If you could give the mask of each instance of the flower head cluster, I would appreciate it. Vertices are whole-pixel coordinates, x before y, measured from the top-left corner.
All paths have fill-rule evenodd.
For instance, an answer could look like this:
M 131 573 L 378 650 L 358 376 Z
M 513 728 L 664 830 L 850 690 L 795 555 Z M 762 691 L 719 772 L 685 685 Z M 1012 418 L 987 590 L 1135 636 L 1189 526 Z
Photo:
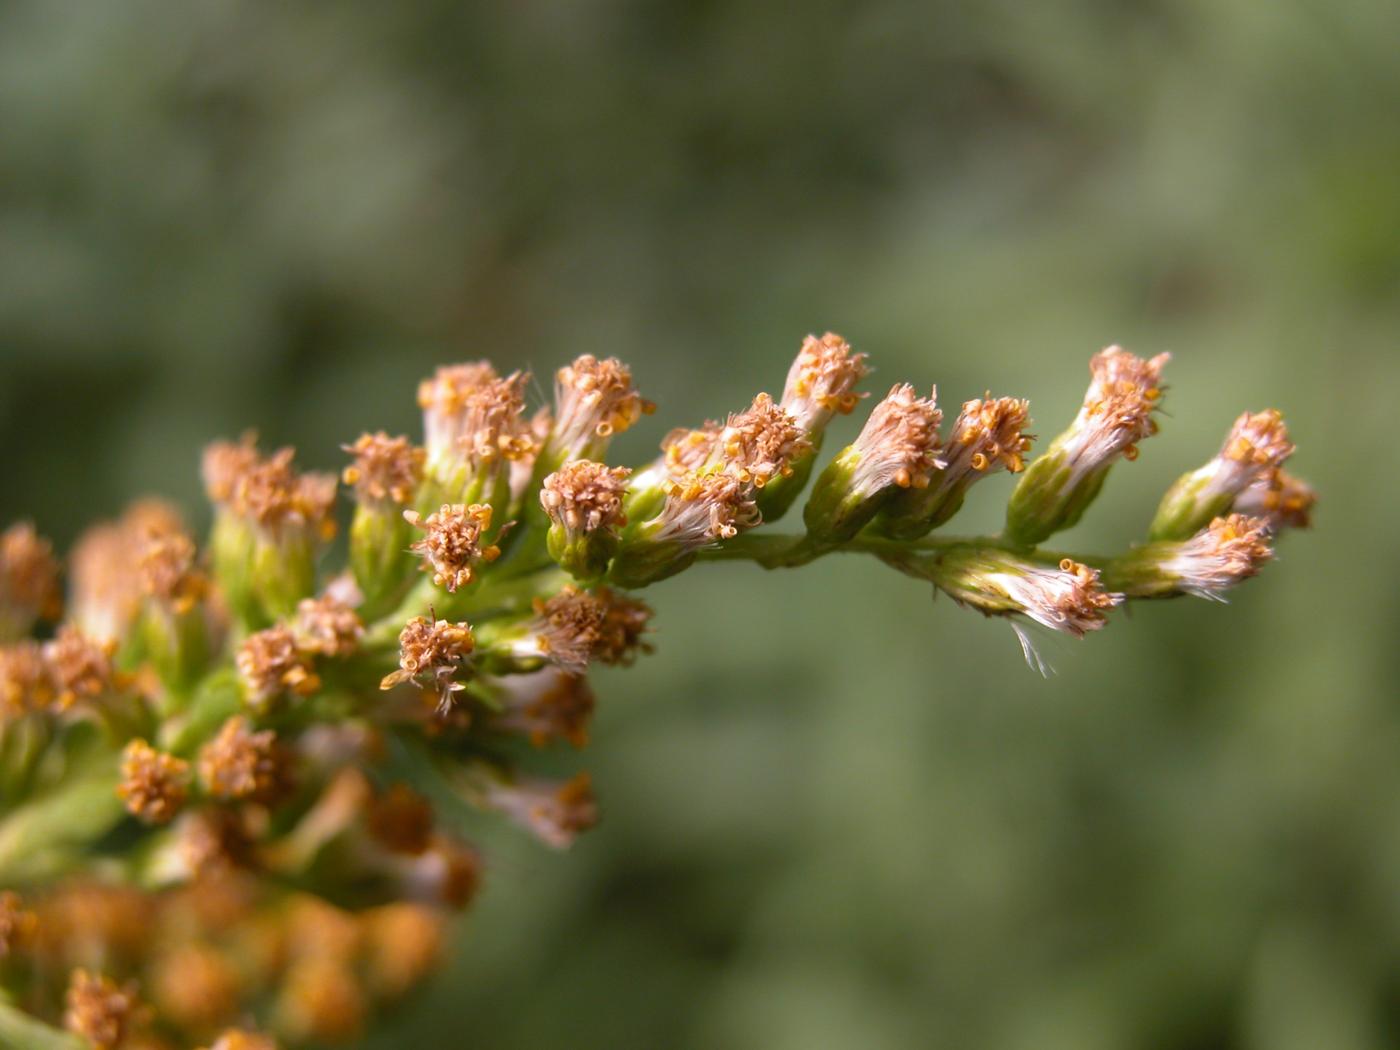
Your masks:
M 261 455 L 249 437 L 238 443 L 216 442 L 205 450 L 203 465 L 206 492 L 216 507 L 252 524 L 265 534 L 278 538 L 290 536 L 329 540 L 337 529 L 332 514 L 337 482 L 334 475 L 318 473 L 299 473 L 293 468 L 294 450 L 283 448 L 266 457 Z
M 1115 556 L 1066 556 L 1039 546 L 1085 514 L 1114 464 L 1156 430 L 1164 355 L 1143 360 L 1115 347 L 1092 357 L 1090 389 L 1070 426 L 1030 462 L 1029 402 L 1012 397 L 968 399 L 947 431 L 934 396 L 900 381 L 873 405 L 856 439 L 818 467 L 825 426 L 860 405 L 867 358 L 833 333 L 803 342 L 778 399 L 761 392 L 723 419 L 663 433 L 660 454 L 638 469 L 607 463 L 609 441 L 652 411 L 619 360 L 583 355 L 557 373 L 553 408 L 528 408 L 529 377 L 481 362 L 444 366 L 419 386 L 423 439 L 361 433 L 342 476 L 352 506 L 346 566 L 324 566 L 325 544 L 337 527 L 335 477 L 297 472 L 290 448 L 264 455 L 250 439 L 210 445 L 202 468 L 216 516 L 203 550 L 168 505 L 146 500 L 85 534 L 69 555 L 66 619 L 53 549 L 27 524 L 0 533 L 0 842 L 23 845 L 0 854 L 0 998 L 100 1048 L 144 1045 L 154 1038 L 215 1050 L 263 1050 L 355 1040 L 439 966 L 447 913 L 475 899 L 483 860 L 433 801 L 443 793 L 514 823 L 547 846 L 565 849 L 600 816 L 589 773 L 537 774 L 535 748 L 586 745 L 598 699 L 588 677 L 594 665 L 627 665 L 651 649 L 651 609 L 632 592 L 709 560 L 748 560 L 768 568 L 796 567 L 833 551 L 863 553 L 1015 628 L 1030 656 L 1030 626 L 1077 638 L 1101 630 L 1124 601 L 1184 595 L 1217 598 L 1269 562 L 1282 529 L 1308 523 L 1313 490 L 1281 469 L 1293 446 L 1276 411 L 1241 415 L 1217 456 L 1172 487 L 1145 542 Z M 935 532 L 958 513 L 974 482 L 1003 470 L 1018 475 L 1003 536 L 958 539 Z M 814 478 L 796 534 L 761 531 L 791 507 Z M 430 785 L 399 782 L 431 767 Z

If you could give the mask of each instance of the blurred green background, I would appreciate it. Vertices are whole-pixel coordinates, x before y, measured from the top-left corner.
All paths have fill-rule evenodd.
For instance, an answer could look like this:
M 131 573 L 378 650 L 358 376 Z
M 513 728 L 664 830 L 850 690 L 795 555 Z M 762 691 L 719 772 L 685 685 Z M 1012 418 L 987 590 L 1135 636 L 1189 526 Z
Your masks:
M 1283 408 L 1300 448 L 1293 465 L 1321 491 L 1319 522 L 1226 608 L 1192 600 L 1137 608 L 1085 643 L 1047 646 L 1059 675 L 1044 682 L 1026 670 L 1007 626 L 965 613 L 873 563 L 837 558 L 788 575 L 714 564 L 656 587 L 658 653 L 630 672 L 600 676 L 605 702 L 587 760 L 606 806 L 603 825 L 562 858 L 483 821 L 493 874 L 444 979 L 377 1047 L 958 1048 L 1009 1050 L 1347 1050 L 1400 1045 L 1400 558 L 1392 449 L 1400 367 L 1400 14 L 1393 0 L 901 3 L 593 0 L 106 3 L 7 0 L 0 26 L 0 521 L 28 515 L 66 544 L 86 520 L 152 489 L 199 508 L 198 449 L 250 426 L 326 468 L 363 428 L 417 431 L 414 384 L 438 362 L 486 356 L 542 376 L 580 351 L 622 356 L 661 410 L 618 445 L 639 460 L 669 427 L 741 407 L 758 388 L 776 392 L 802 335 L 835 328 L 875 359 L 874 385 L 936 382 L 948 406 L 985 391 L 1030 396 L 1040 435 L 1049 438 L 1078 406 L 1089 354 L 1110 342 L 1175 356 L 1163 432 L 1117 473 L 1073 547 L 1120 546 L 1140 535 L 1163 486 L 1211 454 L 1240 409 Z M 994 528 L 1009 480 L 980 488 L 955 528 Z

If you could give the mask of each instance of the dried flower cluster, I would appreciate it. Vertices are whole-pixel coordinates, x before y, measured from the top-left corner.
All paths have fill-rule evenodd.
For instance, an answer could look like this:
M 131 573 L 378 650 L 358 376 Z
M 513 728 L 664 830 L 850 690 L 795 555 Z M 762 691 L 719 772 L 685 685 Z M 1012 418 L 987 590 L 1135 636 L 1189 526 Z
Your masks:
M 34 1046 L 254 1049 L 352 1041 L 438 967 L 448 914 L 472 901 L 482 873 L 477 852 L 440 823 L 428 796 L 452 793 L 561 849 L 599 819 L 589 774 L 547 778 L 528 769 L 530 748 L 586 744 L 596 699 L 587 677 L 593 664 L 625 665 L 649 650 L 650 608 L 630 593 L 708 559 L 745 559 L 768 568 L 797 566 L 834 551 L 861 551 L 987 615 L 1010 619 L 1033 657 L 1025 624 L 1076 637 L 1101 629 L 1128 599 L 1192 595 L 1216 599 L 1269 561 L 1280 530 L 1309 523 L 1313 491 L 1282 469 L 1294 447 L 1276 410 L 1240 415 L 1214 458 L 1170 486 L 1142 544 L 1114 557 L 1070 556 L 1040 546 L 1087 511 L 1114 465 L 1156 432 L 1166 354 L 1145 360 L 1114 347 L 1092 357 L 1090 387 L 1073 422 L 1033 460 L 1028 401 L 988 394 L 965 401 L 947 428 L 935 396 L 899 382 L 872 407 L 856 439 L 816 469 L 827 424 L 860 406 L 867 358 L 832 333 L 803 342 L 778 399 L 761 392 L 739 411 L 664 434 L 656 457 L 635 469 L 606 463 L 609 441 L 653 411 L 621 361 L 584 354 L 556 374 L 553 405 L 527 411 L 530 376 L 478 362 L 443 367 L 419 386 L 424 440 L 369 432 L 343 447 L 352 460 L 341 475 L 353 502 L 346 567 L 327 575 L 320 560 L 339 526 L 335 475 L 297 471 L 290 448 L 264 455 L 251 437 L 209 446 L 202 467 L 216 521 L 202 549 L 169 506 L 149 499 L 82 537 L 68 556 L 65 611 L 59 559 L 31 524 L 12 525 L 0 538 L 0 1032 L 36 1032 Z M 1003 470 L 1018 476 L 1001 536 L 958 539 L 938 534 L 980 480 Z M 811 481 L 799 534 L 755 532 L 793 507 Z M 397 783 L 406 756 L 425 784 Z

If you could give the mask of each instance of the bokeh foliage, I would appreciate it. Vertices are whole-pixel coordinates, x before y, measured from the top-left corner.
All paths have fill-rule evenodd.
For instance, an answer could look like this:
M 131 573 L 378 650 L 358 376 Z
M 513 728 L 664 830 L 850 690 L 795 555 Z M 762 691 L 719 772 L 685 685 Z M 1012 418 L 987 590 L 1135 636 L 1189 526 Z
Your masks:
M 1361 1050 L 1400 1042 L 1400 682 L 1397 492 L 1389 467 L 1400 375 L 1400 11 L 1388 0 L 903 3 L 642 2 L 70 3 L 9 0 L 0 24 L 0 519 L 30 516 L 62 542 L 139 491 L 165 491 L 198 508 L 198 448 L 250 426 L 326 468 L 362 428 L 416 428 L 413 383 L 437 362 L 487 355 L 542 376 L 579 351 L 621 355 L 662 413 L 618 445 L 639 459 L 670 423 L 717 415 L 777 386 L 802 334 L 834 327 L 875 357 L 880 384 L 937 382 L 948 405 L 984 391 L 1030 396 L 1040 434 L 1054 434 L 1076 406 L 1089 353 L 1109 342 L 1175 354 L 1163 433 L 1116 473 L 1078 549 L 1129 541 L 1162 486 L 1209 455 L 1240 408 L 1282 407 L 1322 500 L 1317 530 L 1285 540 L 1281 561 L 1224 609 L 1193 601 L 1142 608 L 1084 643 L 1051 647 L 1056 679 L 1032 677 L 1005 626 L 966 615 L 871 562 L 832 559 L 790 576 L 716 564 L 657 587 L 658 655 L 599 681 L 606 698 L 590 760 L 606 821 L 564 859 L 487 826 L 494 876 L 444 981 L 381 1045 L 448 1045 L 460 1033 L 490 1047 L 1236 1048 Z M 998 494 L 978 493 L 955 528 L 994 527 Z

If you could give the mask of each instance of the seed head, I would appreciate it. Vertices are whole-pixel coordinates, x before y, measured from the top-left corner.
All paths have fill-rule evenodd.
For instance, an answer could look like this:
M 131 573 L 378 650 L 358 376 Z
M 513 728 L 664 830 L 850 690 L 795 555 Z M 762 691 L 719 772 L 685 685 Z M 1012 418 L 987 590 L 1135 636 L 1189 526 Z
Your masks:
M 835 413 L 848 414 L 853 411 L 861 396 L 854 392 L 854 387 L 868 372 L 865 353 L 852 353 L 850 345 L 839 335 L 829 332 L 819 338 L 810 334 L 805 340 L 788 373 L 781 404 L 792 416 L 803 431 L 809 434 L 821 432 Z
M 600 359 L 585 353 L 556 373 L 554 425 L 550 445 L 566 458 L 598 458 L 610 439 L 626 430 L 644 415 L 654 411 L 654 404 L 641 397 L 633 386 L 630 370 L 616 358 Z
M 249 691 L 249 703 L 261 709 L 285 691 L 300 696 L 310 696 L 320 688 L 320 681 L 311 668 L 307 655 L 298 648 L 296 636 L 288 626 L 279 624 L 248 636 L 238 650 L 235 660 L 237 668 Z
M 485 541 L 484 534 L 492 522 L 492 507 L 484 504 L 444 504 L 438 511 L 424 518 L 414 510 L 404 511 L 404 517 L 409 523 L 426 534 L 410 547 L 424 559 L 424 571 L 432 571 L 434 583 L 452 592 L 471 583 L 479 563 L 493 561 L 501 554 L 498 547 Z
M 170 822 L 187 799 L 189 766 L 188 762 L 153 748 L 145 740 L 135 739 L 124 748 L 121 768 L 122 778 L 117 790 L 132 815 L 149 824 L 164 824 Z
M 95 1050 L 117 1050 L 134 1026 L 140 1022 L 144 1013 L 134 981 L 120 986 L 110 978 L 78 968 L 72 974 L 66 995 L 65 1029 L 87 1040 Z
M 373 434 L 364 433 L 352 444 L 343 446 L 343 450 L 355 456 L 354 462 L 342 472 L 342 482 L 354 487 L 357 498 L 362 505 L 382 508 L 392 506 L 404 507 L 411 503 L 421 483 L 426 452 L 415 446 L 405 436 L 392 437 L 381 431 Z

